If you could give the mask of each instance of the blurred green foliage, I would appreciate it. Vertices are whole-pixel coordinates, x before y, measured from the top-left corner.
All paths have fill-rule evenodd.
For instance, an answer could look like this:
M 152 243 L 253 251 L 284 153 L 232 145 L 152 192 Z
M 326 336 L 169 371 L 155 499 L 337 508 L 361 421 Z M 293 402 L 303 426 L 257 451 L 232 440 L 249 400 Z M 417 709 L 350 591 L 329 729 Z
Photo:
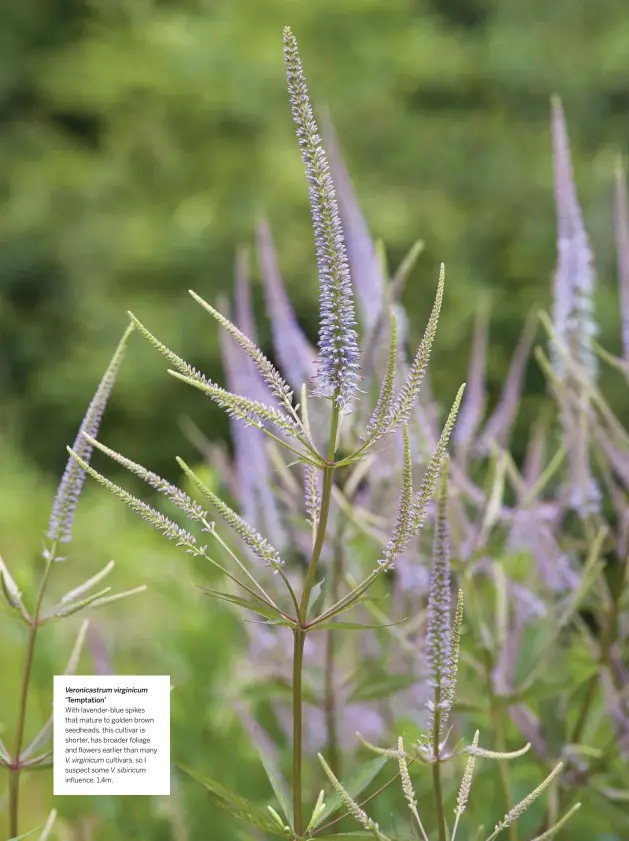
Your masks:
M 625 73 L 629 15 L 625 0 L 534 0 L 525 4 L 517 0 L 257 0 L 111 0 L 106 4 L 81 0 L 26 0 L 0 8 L 1 195 L 0 226 L 0 326 L 3 350 L 0 369 L 4 416 L 40 467 L 60 470 L 67 444 L 132 308 L 160 337 L 209 374 L 220 377 L 216 330 L 185 294 L 191 286 L 210 300 L 231 285 L 235 247 L 250 241 L 256 218 L 267 213 L 274 227 L 283 270 L 300 318 L 315 339 L 317 290 L 305 183 L 288 107 L 281 50 L 281 27 L 288 22 L 298 35 L 314 101 L 329 106 L 370 225 L 395 266 L 417 236 L 427 245 L 406 293 L 415 338 L 422 327 L 434 292 L 438 261 L 446 261 L 449 287 L 432 368 L 438 396 L 447 403 L 465 374 L 472 315 L 483 290 L 491 292 L 493 319 L 490 371 L 495 396 L 527 309 L 549 303 L 549 281 L 555 257 L 548 105 L 552 91 L 562 94 L 571 132 L 577 179 L 596 251 L 601 282 L 599 315 L 612 351 L 618 334 L 611 218 L 612 159 L 626 141 L 629 96 Z M 190 411 L 212 436 L 227 434 L 224 418 L 210 410 L 200 417 L 200 399 L 165 377 L 159 360 L 135 347 L 109 412 L 107 438 L 112 445 L 167 473 L 176 451 L 184 455 L 177 419 Z M 527 385 L 530 394 L 543 388 L 534 370 Z
M 217 329 L 185 293 L 190 286 L 209 300 L 231 287 L 235 249 L 251 240 L 255 221 L 265 213 L 272 223 L 283 270 L 295 308 L 312 339 L 316 338 L 317 284 L 306 187 L 288 107 L 281 50 L 281 27 L 289 23 L 298 37 L 314 101 L 329 107 L 366 216 L 395 266 L 419 236 L 427 245 L 404 296 L 417 339 L 430 309 L 440 260 L 448 267 L 448 289 L 430 372 L 438 397 L 448 403 L 465 375 L 474 310 L 485 292 L 491 295 L 493 317 L 489 369 L 495 397 L 528 308 L 547 305 L 555 254 L 548 107 L 553 91 L 564 97 L 578 184 L 600 274 L 599 313 L 605 347 L 617 350 L 618 323 L 611 199 L 613 158 L 626 144 L 629 91 L 626 80 L 629 9 L 625 0 L 323 0 L 56 0 L 25 0 L 0 4 L 0 387 L 4 433 L 0 498 L 1 551 L 25 590 L 31 585 L 55 485 L 37 471 L 59 475 L 76 428 L 132 309 L 152 331 L 189 361 L 220 381 Z M 58 584 L 83 579 L 116 557 L 116 587 L 152 586 L 131 612 L 125 605 L 110 607 L 101 624 L 117 671 L 169 671 L 178 689 L 173 695 L 173 741 L 185 754 L 185 761 L 252 797 L 269 798 L 268 788 L 224 690 L 231 654 L 242 636 L 231 613 L 196 594 L 188 560 L 128 516 L 119 503 L 89 486 L 79 509 L 77 540 Z M 188 413 L 210 438 L 227 435 L 227 421 L 192 390 L 169 379 L 159 357 L 135 339 L 108 408 L 101 439 L 163 475 L 173 476 L 173 455 L 191 456 L 178 421 Z M 58 804 L 62 817 L 94 817 L 104 837 L 133 839 L 202 838 L 236 838 L 236 831 L 195 786 L 185 786 L 186 799 L 67 798 Z M 49 713 L 51 671 L 63 669 L 73 639 L 63 625 L 42 636 L 34 678 L 32 719 L 41 725 Z M 23 639 L 2 617 L 2 672 L 12 676 L 0 696 L 0 725 L 11 732 Z M 30 775 L 24 810 L 42 811 L 51 785 Z M 527 383 L 529 402 L 544 385 L 533 370 Z M 268 327 L 260 315 L 261 341 L 268 350 Z M 178 807 L 186 813 L 185 830 L 178 831 Z

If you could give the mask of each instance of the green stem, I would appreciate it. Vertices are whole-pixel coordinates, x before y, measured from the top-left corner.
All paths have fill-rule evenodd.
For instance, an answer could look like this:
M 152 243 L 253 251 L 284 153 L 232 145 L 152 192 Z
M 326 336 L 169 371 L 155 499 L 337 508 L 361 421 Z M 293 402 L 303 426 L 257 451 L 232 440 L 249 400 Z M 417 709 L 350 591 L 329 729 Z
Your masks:
M 438 684 L 435 688 L 434 705 L 433 740 L 433 759 L 432 772 L 433 786 L 438 823 L 439 835 L 439 841 L 447 841 L 447 832 L 444 809 L 440 769 L 440 747 L 439 743 L 441 726 L 441 690 Z
M 293 781 L 293 795 L 294 827 L 297 835 L 302 836 L 304 828 L 302 793 L 302 678 L 305 635 L 302 630 L 295 630 L 294 635 L 293 676 Z
M 9 838 L 18 837 L 19 813 L 20 774 L 21 769 L 20 762 L 25 726 L 29 687 L 32 670 L 35 646 L 39 627 L 39 620 L 43 599 L 48 578 L 52 565 L 52 560 L 48 559 L 41 579 L 29 630 L 19 700 L 17 727 L 12 765 L 9 776 Z M 49 557 L 54 557 L 54 547 Z
M 302 707 L 303 703 L 302 692 L 303 655 L 306 633 L 304 627 L 307 621 L 308 606 L 315 581 L 317 567 L 326 535 L 335 468 L 334 458 L 341 411 L 335 403 L 332 410 L 330 433 L 327 457 L 327 465 L 324 472 L 320 513 L 316 536 L 306 576 L 299 606 L 298 619 L 301 628 L 294 633 L 293 672 L 292 696 L 293 700 L 293 805 L 296 835 L 301 836 L 304 830 L 302 779 L 302 742 L 303 736 Z
M 324 706 L 326 722 L 328 764 L 337 778 L 341 777 L 341 760 L 338 740 L 337 703 L 335 688 L 336 656 L 336 649 L 335 644 L 337 636 L 333 631 L 328 631 L 326 641 L 324 679 Z M 338 594 L 343 574 L 343 550 L 342 546 L 343 534 L 343 529 L 339 527 L 332 567 L 332 579 L 330 589 L 330 599 L 333 604 L 338 600 Z

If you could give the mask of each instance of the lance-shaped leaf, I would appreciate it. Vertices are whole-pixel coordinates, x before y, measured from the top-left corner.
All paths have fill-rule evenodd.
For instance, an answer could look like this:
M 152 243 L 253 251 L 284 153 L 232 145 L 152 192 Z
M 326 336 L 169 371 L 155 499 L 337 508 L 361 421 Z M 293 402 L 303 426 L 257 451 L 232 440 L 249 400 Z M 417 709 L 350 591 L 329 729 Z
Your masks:
M 618 160 L 616 170 L 615 211 L 615 226 L 618 282 L 621 322 L 621 334 L 625 361 L 629 363 L 629 206 L 625 176 L 622 164 Z
M 421 342 L 405 381 L 394 403 L 391 413 L 391 420 L 388 431 L 392 431 L 402 423 L 408 420 L 410 416 L 425 375 L 437 328 L 444 293 L 445 273 L 445 267 L 442 262 L 440 269 L 437 291 L 430 317 Z
M 265 219 L 258 225 L 257 232 L 258 259 L 265 292 L 267 309 L 271 325 L 274 349 L 282 371 L 295 390 L 301 389 L 302 385 L 313 380 L 316 374 L 316 350 L 310 343 L 300 327 L 285 289 L 281 275 L 269 224 Z
M 325 142 L 328 152 L 332 178 L 336 186 L 347 251 L 355 291 L 367 335 L 373 330 L 382 311 L 384 300 L 384 281 L 381 262 L 367 224 L 358 202 L 349 173 L 344 162 L 338 140 L 330 116 L 326 113 L 323 121 Z
M 139 593 L 146 591 L 146 585 L 142 585 L 132 589 L 109 595 L 111 588 L 107 588 L 82 600 L 58 608 L 54 617 L 60 618 L 66 616 L 72 615 L 88 607 L 94 608 L 103 606 Z M 50 618 L 49 614 L 46 618 Z
M 281 772 L 277 751 L 272 742 L 260 725 L 250 717 L 247 711 L 241 709 L 240 712 L 243 717 L 243 721 L 254 744 L 274 793 L 285 817 L 291 826 L 294 824 L 293 810 L 288 786 Z
M 212 504 L 218 512 L 242 539 L 252 552 L 266 564 L 270 566 L 277 572 L 284 566 L 284 562 L 275 548 L 254 528 L 248 524 L 234 511 L 208 488 L 181 458 L 177 458 L 178 464 L 198 489 Z
M 61 599 L 58 604 L 43 615 L 42 621 L 71 615 L 89 606 L 96 607 L 147 590 L 145 585 L 120 593 L 109 595 L 111 588 L 107 587 L 95 593 L 87 595 L 90 591 L 111 572 L 115 566 L 114 561 L 110 561 L 101 571 L 82 584 L 65 594 Z
M 321 790 L 316 803 L 313 809 L 312 815 L 305 831 L 308 832 L 315 827 L 325 809 L 325 799 L 324 801 L 325 794 L 324 790 Z
M 554 303 L 553 323 L 559 339 L 589 372 L 595 377 L 597 370 L 597 360 L 593 350 L 593 339 L 599 330 L 594 319 L 594 304 L 593 300 L 595 281 L 593 257 L 574 183 L 568 135 L 562 106 L 559 97 L 553 96 L 551 121 L 555 175 L 555 197 L 557 221 L 557 241 L 558 259 L 553 291 Z M 563 379 L 567 371 L 557 350 L 553 347 L 553 363 L 558 376 Z
M 215 780 L 204 774 L 199 773 L 182 764 L 178 765 L 182 770 L 207 789 L 215 805 L 237 820 L 264 832 L 276 836 L 286 837 L 286 833 L 278 825 L 276 821 L 269 816 L 267 812 L 236 793 L 231 791 Z
M 70 456 L 68 461 L 54 500 L 47 535 L 50 540 L 68 543 L 71 539 L 75 511 L 80 493 L 84 483 L 85 473 L 76 460 Z M 122 361 L 127 342 L 134 327 L 128 326 L 113 356 L 82 421 L 73 446 L 74 451 L 88 464 L 90 460 L 92 448 L 84 433 L 96 437 L 104 411 Z
M 309 97 L 296 39 L 287 26 L 284 30 L 284 57 L 292 111 L 309 187 L 309 193 L 314 231 L 320 291 L 319 357 L 317 375 L 317 394 L 332 399 L 339 406 L 351 403 L 356 395 L 360 378 L 358 349 L 352 285 L 337 201 L 325 152 L 322 146 Z
M 205 594 L 218 600 L 249 610 L 270 620 L 280 620 L 283 622 L 286 617 L 283 612 L 258 597 L 257 601 L 248 600 L 229 593 L 220 592 L 197 584 L 199 590 Z

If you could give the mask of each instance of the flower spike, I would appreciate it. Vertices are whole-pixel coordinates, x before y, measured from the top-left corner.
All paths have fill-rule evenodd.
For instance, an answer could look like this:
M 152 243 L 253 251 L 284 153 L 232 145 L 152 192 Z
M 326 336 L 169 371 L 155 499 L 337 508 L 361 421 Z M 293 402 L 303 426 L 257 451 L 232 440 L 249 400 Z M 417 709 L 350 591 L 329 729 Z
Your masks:
M 293 117 L 297 127 L 297 134 L 308 181 L 311 209 L 314 227 L 320 290 L 320 321 L 319 344 L 320 357 L 318 362 L 316 394 L 332 399 L 340 407 L 352 402 L 358 390 L 359 376 L 359 354 L 351 278 L 337 200 L 325 152 L 322 146 L 309 97 L 296 40 L 289 27 L 284 28 L 284 56 Z
M 56 494 L 50 518 L 47 536 L 50 540 L 66 543 L 71 540 L 75 511 L 85 478 L 85 472 L 74 458 L 70 456 Z M 96 437 L 104 410 L 120 366 L 128 339 L 134 328 L 131 324 L 126 330 L 117 348 L 90 404 L 77 434 L 73 447 L 74 451 L 88 464 L 91 458 L 92 446 L 83 433 Z

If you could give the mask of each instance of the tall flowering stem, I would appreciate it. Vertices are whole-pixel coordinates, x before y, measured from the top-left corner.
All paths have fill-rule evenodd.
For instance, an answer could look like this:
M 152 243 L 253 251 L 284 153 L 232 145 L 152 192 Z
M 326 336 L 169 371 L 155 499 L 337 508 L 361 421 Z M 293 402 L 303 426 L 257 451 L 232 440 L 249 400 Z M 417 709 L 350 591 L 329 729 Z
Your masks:
M 85 480 L 85 472 L 71 455 L 70 455 L 56 494 L 50 518 L 47 536 L 52 542 L 70 543 L 75 511 L 80 493 Z M 73 447 L 76 453 L 89 463 L 93 446 L 86 437 L 85 433 L 93 438 L 97 437 L 100 424 L 109 396 L 117 375 L 128 339 L 134 328 L 131 324 L 125 332 L 88 408 L 77 434 Z
M 359 355 L 351 278 L 338 205 L 326 155 L 322 146 L 309 97 L 296 39 L 287 26 L 284 30 L 284 56 L 293 117 L 297 127 L 297 135 L 309 185 L 309 195 L 313 222 L 320 289 L 320 308 L 319 355 L 316 394 L 332 399 L 340 407 L 352 402 L 359 384 Z
M 328 465 L 324 473 L 321 497 L 321 505 L 316 535 L 299 606 L 298 618 L 300 627 L 294 631 L 293 677 L 293 806 L 296 832 L 299 836 L 303 831 L 302 766 L 302 749 L 303 733 L 302 710 L 302 683 L 303 657 L 306 634 L 305 628 L 310 598 L 315 582 L 316 571 L 324 544 L 330 508 L 335 467 L 334 459 L 340 416 L 340 407 L 335 403 L 332 413 L 327 458 Z
M 29 688 L 35 647 L 43 600 L 54 558 L 55 546 L 53 546 L 50 557 L 46 562 L 36 597 L 35 605 L 30 623 L 19 698 L 18 717 L 12 767 L 9 772 L 9 838 L 18 837 L 20 778 L 21 766 L 20 759 L 23 744 Z
M 53 564 L 61 559 L 57 555 L 59 543 L 67 543 L 71 541 L 76 507 L 86 474 L 85 469 L 70 455 L 56 494 L 49 522 L 47 535 L 50 543 L 43 553 L 45 565 L 39 585 L 32 614 L 28 618 L 29 627 L 20 690 L 15 741 L 12 764 L 9 770 L 9 834 L 11 838 L 18 836 L 19 807 L 21 760 L 30 683 L 35 649 L 39 629 L 42 623 L 42 606 Z M 96 436 L 110 394 L 120 367 L 128 339 L 134 328 L 130 325 L 125 332 L 87 410 L 76 437 L 74 447 L 87 464 L 92 454 L 92 442 L 85 436 Z

